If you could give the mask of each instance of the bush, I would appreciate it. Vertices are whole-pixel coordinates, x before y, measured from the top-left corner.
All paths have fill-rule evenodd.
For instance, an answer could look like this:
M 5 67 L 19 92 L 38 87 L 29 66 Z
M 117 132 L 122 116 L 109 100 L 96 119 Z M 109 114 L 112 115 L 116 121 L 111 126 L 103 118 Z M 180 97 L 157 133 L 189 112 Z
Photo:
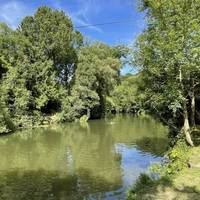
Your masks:
M 189 148 L 185 141 L 181 139 L 182 140 L 178 140 L 175 146 L 170 150 L 169 151 L 166 156 L 168 161 L 164 166 L 164 175 L 174 175 L 176 174 L 185 168 L 189 167 L 188 166 L 189 160 Z
M 179 139 L 174 147 L 169 150 L 166 154 L 166 159 L 160 164 L 154 164 L 150 166 L 150 171 L 155 174 L 157 173 L 161 177 L 168 176 L 172 176 L 177 174 L 183 169 L 188 167 L 189 159 L 189 148 L 186 143 L 183 139 Z
M 2 110 L 0 113 L 0 134 L 9 133 L 7 132 L 15 131 L 15 127 L 14 123 L 10 120 L 9 116 L 7 116 Z

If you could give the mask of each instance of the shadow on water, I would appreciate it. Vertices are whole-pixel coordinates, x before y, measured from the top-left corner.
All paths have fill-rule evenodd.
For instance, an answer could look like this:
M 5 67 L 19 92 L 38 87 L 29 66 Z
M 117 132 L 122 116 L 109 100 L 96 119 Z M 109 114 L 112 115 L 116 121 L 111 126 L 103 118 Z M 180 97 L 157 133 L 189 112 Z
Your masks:
M 136 140 L 135 145 L 136 143 L 136 148 L 142 152 L 149 153 L 155 156 L 164 156 L 164 153 L 167 151 L 168 147 L 168 142 L 169 142 L 167 138 L 161 138 L 157 137 L 153 138 L 147 137 L 146 137 Z
M 57 171 L 48 171 L 44 170 L 32 171 L 26 171 L 22 172 L 18 170 L 6 172 L 0 172 L 0 199 L 3 200 L 61 200 L 70 200 L 93 199 L 100 199 L 105 197 L 105 192 L 112 191 L 117 191 L 121 186 L 121 182 L 111 183 L 104 179 L 100 177 L 96 177 L 86 170 L 81 169 L 79 175 L 71 175 L 61 174 Z

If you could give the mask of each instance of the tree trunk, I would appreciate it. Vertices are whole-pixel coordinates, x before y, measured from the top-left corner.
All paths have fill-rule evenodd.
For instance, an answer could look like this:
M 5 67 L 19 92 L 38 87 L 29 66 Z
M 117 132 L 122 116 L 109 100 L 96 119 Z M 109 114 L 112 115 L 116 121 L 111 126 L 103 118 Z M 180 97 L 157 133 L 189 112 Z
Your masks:
M 194 146 L 193 142 L 191 138 L 190 131 L 190 127 L 188 118 L 188 114 L 186 106 L 184 106 L 184 124 L 182 129 L 185 135 L 186 139 L 187 142 L 192 146 Z
M 89 108 L 87 108 L 87 116 L 89 120 L 91 116 L 91 112 Z
M 195 100 L 194 85 L 194 81 L 192 81 L 192 85 L 193 83 L 192 88 L 190 93 L 191 103 L 191 108 L 190 106 L 191 112 L 190 110 L 191 114 L 190 112 L 190 118 L 191 126 L 194 127 L 195 125 Z
M 194 92 L 191 97 L 191 125 L 192 127 L 195 126 L 195 97 Z
M 183 114 L 184 122 L 182 130 L 185 135 L 186 139 L 187 142 L 192 146 L 194 146 L 193 142 L 191 138 L 190 131 L 190 127 L 188 117 L 187 105 L 186 100 L 184 100 L 183 105 Z M 180 65 L 179 72 L 179 79 L 182 91 L 183 93 L 184 91 L 184 86 L 182 80 L 182 69 Z

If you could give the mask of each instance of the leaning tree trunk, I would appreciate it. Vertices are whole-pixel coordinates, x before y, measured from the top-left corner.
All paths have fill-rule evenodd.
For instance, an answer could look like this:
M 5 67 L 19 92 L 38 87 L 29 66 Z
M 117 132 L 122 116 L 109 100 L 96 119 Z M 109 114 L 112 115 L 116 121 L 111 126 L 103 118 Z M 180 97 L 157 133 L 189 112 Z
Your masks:
M 184 101 L 183 104 L 183 114 L 184 122 L 182 130 L 185 135 L 186 139 L 187 142 L 192 146 L 194 146 L 193 142 L 191 138 L 190 131 L 191 133 L 190 128 L 190 126 L 188 118 L 187 104 L 185 99 Z M 182 69 L 180 65 L 179 72 L 180 73 L 179 76 L 180 85 L 181 87 L 183 93 L 184 91 L 184 86 L 182 80 Z
M 188 114 L 186 104 L 184 107 L 184 114 L 183 112 L 184 116 L 184 121 L 183 128 L 182 128 L 184 135 L 185 133 L 186 141 L 192 146 L 194 146 L 193 142 L 191 138 L 190 131 L 190 127 L 188 118 Z

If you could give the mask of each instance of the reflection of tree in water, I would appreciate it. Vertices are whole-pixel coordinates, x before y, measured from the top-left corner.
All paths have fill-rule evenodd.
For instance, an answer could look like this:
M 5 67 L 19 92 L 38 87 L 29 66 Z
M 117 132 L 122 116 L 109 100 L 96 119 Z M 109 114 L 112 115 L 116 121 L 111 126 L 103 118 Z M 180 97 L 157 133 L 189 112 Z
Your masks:
M 79 199 L 83 199 L 82 197 L 92 196 L 96 199 L 102 199 L 102 195 L 108 192 L 114 193 L 119 191 L 123 186 L 121 163 L 123 159 L 120 152 L 115 152 L 115 146 L 120 143 L 128 145 L 132 148 L 137 148 L 141 151 L 150 153 L 154 155 L 161 155 L 167 142 L 165 142 L 165 132 L 163 128 L 155 122 L 148 119 L 144 119 L 122 116 L 118 116 L 115 118 L 90 121 L 85 127 L 77 123 L 66 124 L 59 126 L 29 130 L 24 130 L 21 134 L 16 134 L 1 138 L 0 143 L 1 160 L 0 165 L 0 170 L 4 171 L 5 178 L 1 174 L 0 179 L 0 199 L 5 200 L 36 200 Z
M 94 124 L 90 125 L 89 128 L 83 130 L 81 126 L 82 135 L 77 133 L 80 132 L 80 129 L 75 131 L 75 129 L 73 132 L 78 134 L 73 134 L 73 137 L 70 137 L 69 143 L 72 157 L 73 159 L 72 165 L 75 172 L 80 179 L 80 187 L 83 191 L 88 189 L 86 187 L 93 185 L 93 187 L 96 187 L 96 192 L 102 190 L 95 183 L 95 179 L 91 179 L 93 183 L 90 183 L 90 179 L 85 179 L 85 172 L 90 171 L 91 176 L 98 177 L 97 182 L 103 181 L 108 182 L 112 185 L 115 185 L 118 190 L 122 185 L 121 163 L 121 159 L 116 154 L 113 150 L 114 145 L 114 141 L 111 135 L 107 133 L 105 123 L 102 123 L 100 128 Z M 104 191 L 111 191 L 110 187 L 106 186 Z M 103 186 L 103 182 L 100 185 L 101 188 Z
M 97 126 L 85 127 L 70 124 L 69 126 L 52 129 L 35 129 L 28 137 L 28 132 L 21 135 L 15 135 L 4 143 L 0 144 L 0 151 L 5 152 L 5 156 L 0 164 L 0 169 L 11 171 L 10 167 L 18 169 L 16 172 L 12 172 L 12 177 L 9 172 L 5 175 L 7 181 L 1 190 L 4 196 L 5 195 L 7 186 L 14 194 L 16 190 L 22 195 L 29 192 L 32 193 L 32 198 L 27 194 L 28 198 L 26 199 L 37 199 L 37 186 L 42 189 L 38 191 L 41 197 L 40 199 L 58 199 L 62 193 L 64 200 L 66 195 L 70 200 L 74 196 L 78 199 L 83 196 L 91 196 L 95 195 L 99 198 L 107 192 L 115 191 L 122 187 L 121 170 L 120 168 L 121 160 L 113 150 L 114 142 L 111 135 L 106 133 L 106 128 L 102 126 L 100 130 Z M 19 200 L 27 198 L 19 195 Z M 48 196 L 51 192 L 57 197 Z M 6 199 L 12 200 L 12 194 L 7 194 L 11 197 Z M 8 147 L 13 144 L 12 151 Z M 43 171 L 38 171 L 39 169 L 43 169 Z
M 168 147 L 168 142 L 167 138 L 161 138 L 157 137 L 153 138 L 149 137 L 146 137 L 136 140 L 136 148 L 143 152 L 150 153 L 155 156 L 163 156 L 166 151 Z
M 82 171 L 81 177 L 65 175 L 61 177 L 59 172 L 55 171 L 54 172 L 50 171 L 38 170 L 40 171 L 27 171 L 23 172 L 19 171 L 3 172 L 0 173 L 0 199 L 3 200 L 61 200 L 59 199 L 66 200 L 78 200 L 94 197 L 98 199 L 104 196 L 104 192 L 109 190 L 112 191 L 118 189 L 118 187 L 112 183 L 108 182 L 102 178 L 98 177 L 91 176 L 91 173 L 88 171 Z M 88 180 L 88 183 L 90 183 L 87 188 L 82 188 L 79 184 L 80 178 L 84 180 Z
M 107 121 L 107 123 L 113 122 L 113 125 L 110 125 L 107 129 L 113 137 L 116 143 L 134 144 L 139 140 L 146 137 L 154 139 L 155 138 L 166 138 L 168 133 L 168 129 L 167 128 L 162 126 L 163 125 L 159 123 L 155 120 L 149 117 L 134 117 L 130 115 L 117 115 L 116 117 L 111 119 L 109 118 Z

